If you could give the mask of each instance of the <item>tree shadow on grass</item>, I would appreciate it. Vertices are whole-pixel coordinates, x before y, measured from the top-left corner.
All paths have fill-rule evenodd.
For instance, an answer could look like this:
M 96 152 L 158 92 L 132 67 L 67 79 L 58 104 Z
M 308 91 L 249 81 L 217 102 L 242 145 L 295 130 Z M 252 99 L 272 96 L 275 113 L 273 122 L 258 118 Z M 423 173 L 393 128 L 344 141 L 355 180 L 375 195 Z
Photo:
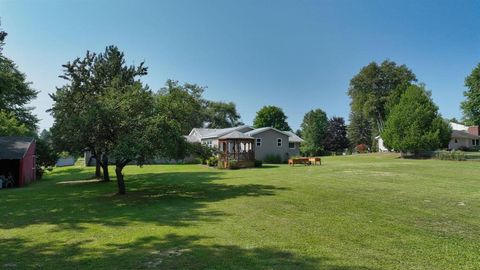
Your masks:
M 150 222 L 158 225 L 181 226 L 188 226 L 193 221 L 214 221 L 226 214 L 219 211 L 208 211 L 203 209 L 209 203 L 244 196 L 254 197 L 261 196 L 271 196 L 284 189 L 269 185 L 252 184 L 242 185 L 230 185 L 213 181 L 220 179 L 222 172 L 175 172 L 128 175 L 128 192 L 126 196 L 114 196 L 113 191 L 117 189 L 115 181 L 105 185 L 83 181 L 74 173 L 80 173 L 73 168 L 63 171 L 55 178 L 32 188 L 19 189 L 0 197 L 0 228 L 5 229 L 25 227 L 34 224 L 52 224 L 57 226 L 54 230 L 83 230 L 85 225 L 89 223 L 100 224 L 110 226 L 126 226 L 131 221 Z M 71 178 L 79 184 L 63 183 L 68 171 L 73 172 Z M 89 174 L 85 172 L 84 176 L 88 179 Z
M 356 265 L 355 266 L 343 265 L 331 258 L 318 256 L 319 257 L 302 256 L 289 251 L 281 250 L 271 247 L 244 248 L 236 245 L 208 245 L 201 242 L 206 238 L 195 236 L 181 236 L 174 234 L 168 234 L 164 238 L 154 237 L 144 237 L 125 244 L 114 244 L 106 245 L 100 248 L 92 245 L 95 240 L 83 240 L 63 242 L 53 241 L 32 244 L 22 238 L 6 239 L 0 242 L 0 267 L 15 269 L 29 269 L 33 268 L 46 269 L 324 269 L 349 270 L 358 269 L 362 270 L 373 269 Z

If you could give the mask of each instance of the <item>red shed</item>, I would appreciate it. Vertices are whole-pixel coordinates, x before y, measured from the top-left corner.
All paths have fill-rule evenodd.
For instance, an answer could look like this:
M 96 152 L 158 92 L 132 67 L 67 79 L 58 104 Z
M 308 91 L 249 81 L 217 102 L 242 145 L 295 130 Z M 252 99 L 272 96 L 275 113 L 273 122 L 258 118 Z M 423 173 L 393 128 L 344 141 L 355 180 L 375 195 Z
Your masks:
M 30 137 L 0 137 L 0 177 L 7 179 L 9 177 L 13 178 L 15 187 L 21 187 L 36 180 L 35 139 Z

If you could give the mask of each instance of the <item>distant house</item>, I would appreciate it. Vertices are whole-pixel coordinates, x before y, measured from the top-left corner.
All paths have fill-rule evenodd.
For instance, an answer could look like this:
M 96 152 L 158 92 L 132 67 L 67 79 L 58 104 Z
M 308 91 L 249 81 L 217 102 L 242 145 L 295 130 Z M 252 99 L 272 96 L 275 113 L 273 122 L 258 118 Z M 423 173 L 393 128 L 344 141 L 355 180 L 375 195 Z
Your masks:
M 265 127 L 255 129 L 246 125 L 236 127 L 221 129 L 195 128 L 186 137 L 187 141 L 205 144 L 211 147 L 222 148 L 219 144 L 219 140 L 221 137 L 226 138 L 234 136 L 239 138 L 240 134 L 243 134 L 245 138 L 254 138 L 254 151 L 255 159 L 260 160 L 264 160 L 267 155 L 275 155 L 280 156 L 282 160 L 286 160 L 290 157 L 300 155 L 300 145 L 304 140 L 291 131 L 281 131 L 272 127 Z
M 465 148 L 469 148 L 480 147 L 480 139 L 479 126 L 467 126 L 460 124 L 451 122 L 450 124 L 452 128 L 452 137 L 449 143 L 448 149 L 455 150 Z
M 451 150 L 456 150 L 464 148 L 469 148 L 480 147 L 480 137 L 479 126 L 466 126 L 458 123 L 450 122 L 450 125 L 452 129 L 451 139 L 447 148 Z M 379 152 L 388 152 L 389 150 L 384 145 L 383 139 L 379 136 L 375 137 L 377 143 Z
M 36 163 L 35 150 L 36 144 L 34 138 L 28 137 L 0 137 L 0 178 L 4 180 L 10 177 L 13 179 L 15 187 L 21 187 L 36 180 Z

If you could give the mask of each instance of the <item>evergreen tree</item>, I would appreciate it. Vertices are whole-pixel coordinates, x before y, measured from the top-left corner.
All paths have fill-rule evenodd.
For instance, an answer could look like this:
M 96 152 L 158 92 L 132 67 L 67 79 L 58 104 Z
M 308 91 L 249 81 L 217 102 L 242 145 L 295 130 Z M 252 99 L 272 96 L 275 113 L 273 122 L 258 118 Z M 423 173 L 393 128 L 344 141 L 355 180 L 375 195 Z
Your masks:
M 402 96 L 398 105 L 393 108 L 388 118 L 382 135 L 385 145 L 402 153 L 408 153 L 417 154 L 422 151 L 429 151 L 438 149 L 447 146 L 451 135 L 451 129 L 438 112 L 438 108 L 433 102 L 429 94 L 423 86 L 411 85 Z
M 320 109 L 315 109 L 317 110 L 312 110 L 305 114 L 301 127 L 302 128 L 301 133 L 305 141 L 302 143 L 301 148 L 302 153 L 311 156 L 317 156 L 322 154 L 325 149 L 323 145 L 327 133 L 328 125 L 328 120 L 325 112 Z

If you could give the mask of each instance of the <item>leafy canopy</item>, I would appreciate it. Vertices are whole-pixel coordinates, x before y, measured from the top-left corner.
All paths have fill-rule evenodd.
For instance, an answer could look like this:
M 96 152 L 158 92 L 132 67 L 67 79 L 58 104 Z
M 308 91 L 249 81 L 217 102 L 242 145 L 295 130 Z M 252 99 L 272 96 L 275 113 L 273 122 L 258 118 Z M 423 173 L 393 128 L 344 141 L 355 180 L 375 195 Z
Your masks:
M 469 89 L 463 93 L 466 98 L 466 100 L 461 103 L 461 107 L 463 111 L 464 117 L 466 124 L 471 125 L 480 125 L 480 64 L 478 64 L 472 71 L 470 75 L 466 77 L 465 82 L 465 86 Z
M 344 119 L 340 117 L 333 117 L 328 120 L 328 126 L 325 137 L 323 143 L 324 147 L 326 151 L 339 152 L 343 151 L 344 149 L 348 148 L 349 144 L 347 137 L 347 128 Z
M 416 77 L 414 73 L 404 65 L 398 65 L 392 61 L 386 60 L 379 64 L 373 62 L 362 68 L 358 74 L 351 79 L 348 93 L 351 99 L 351 110 L 357 113 L 361 113 L 375 125 L 376 130 L 379 134 L 383 129 L 384 123 L 392 106 L 398 103 L 400 97 L 408 86 L 412 83 L 416 81 Z
M 411 85 L 402 96 L 398 105 L 393 108 L 385 125 L 382 137 L 386 146 L 405 153 L 410 153 L 417 154 L 421 151 L 429 151 L 438 149 L 447 146 L 451 135 L 451 129 L 448 124 L 442 118 L 438 112 L 438 108 L 433 102 L 429 94 L 423 86 Z
M 15 117 L 5 112 L 0 111 L 0 136 L 27 136 L 32 135 L 31 131 L 23 124 L 18 121 Z
M 305 114 L 303 121 L 301 125 L 301 134 L 303 137 L 304 141 L 301 146 L 301 151 L 307 155 L 314 156 L 321 155 L 324 149 L 323 143 L 327 133 L 328 125 L 328 119 L 326 113 L 320 109 L 315 109 L 317 110 L 312 110 Z
M 347 131 L 347 135 L 352 147 L 362 144 L 369 146 L 371 146 L 372 140 L 372 126 L 370 122 L 361 112 L 351 111 L 349 118 L 350 122 Z
M 238 126 L 244 124 L 240 120 L 240 115 L 237 111 L 236 106 L 233 102 L 225 102 L 207 101 L 206 108 L 207 125 L 206 123 L 207 128 L 226 128 Z
M 254 120 L 253 125 L 255 128 L 268 127 L 272 127 L 278 129 L 282 131 L 290 131 L 291 129 L 286 121 L 287 117 L 281 108 L 274 106 L 264 106 L 258 111 Z
M 3 54 L 2 50 L 7 33 L 0 30 L 0 110 L 9 116 L 2 116 L 3 118 L 7 117 L 9 118 L 14 117 L 16 120 L 30 131 L 35 132 L 37 128 L 38 119 L 32 112 L 33 108 L 26 105 L 33 99 L 36 98 L 38 92 L 31 88 L 31 83 L 27 82 L 25 74 L 21 72 L 13 61 L 5 56 Z

